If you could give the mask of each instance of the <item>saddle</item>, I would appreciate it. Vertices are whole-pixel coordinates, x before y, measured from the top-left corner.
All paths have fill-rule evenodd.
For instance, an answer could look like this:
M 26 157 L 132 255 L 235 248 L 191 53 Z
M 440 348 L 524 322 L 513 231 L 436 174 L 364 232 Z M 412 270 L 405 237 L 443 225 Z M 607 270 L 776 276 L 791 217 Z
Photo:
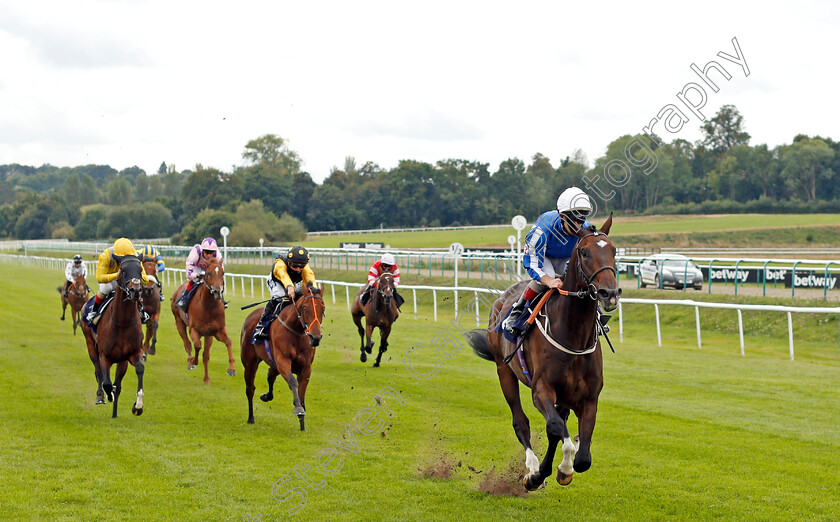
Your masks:
M 114 295 L 110 294 L 103 302 L 94 318 L 88 322 L 86 318 L 92 307 L 94 302 L 95 296 L 92 296 L 85 304 L 82 310 L 82 316 L 89 325 L 95 334 L 100 319 L 103 313 L 114 299 Z
M 545 290 L 536 295 L 534 298 L 527 302 L 525 308 L 519 318 L 513 326 L 523 332 L 519 337 L 515 337 L 501 326 L 510 314 L 512 308 L 512 304 L 494 329 L 498 333 L 502 334 L 506 339 L 515 345 L 519 342 L 520 338 L 524 338 L 527 334 L 531 325 L 527 322 L 534 312 L 533 305 L 540 302 L 543 295 L 549 290 Z

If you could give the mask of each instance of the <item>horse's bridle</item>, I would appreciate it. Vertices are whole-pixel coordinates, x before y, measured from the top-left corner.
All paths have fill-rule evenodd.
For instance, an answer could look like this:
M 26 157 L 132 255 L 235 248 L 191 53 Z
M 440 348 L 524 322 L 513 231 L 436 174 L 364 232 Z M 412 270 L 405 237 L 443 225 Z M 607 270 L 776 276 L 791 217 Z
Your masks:
M 617 277 L 616 269 L 609 265 L 602 266 L 596 270 L 591 274 L 587 276 L 582 270 L 583 260 L 580 246 L 583 240 L 594 236 L 607 235 L 599 231 L 594 231 L 580 238 L 576 246 L 577 268 L 578 276 L 583 280 L 586 285 L 586 291 L 573 292 L 569 292 L 568 295 L 575 295 L 580 298 L 587 296 L 593 300 L 597 300 L 597 294 L 598 288 L 591 282 L 597 274 L 605 270 L 612 270 L 615 276 Z
M 292 298 L 292 303 L 298 318 L 299 323 L 304 330 L 302 334 L 290 328 L 279 316 L 278 319 L 283 326 L 288 330 L 300 336 L 307 335 L 311 335 L 310 331 L 313 324 L 318 323 L 320 326 L 320 321 L 317 316 L 317 311 L 314 312 L 315 317 L 313 321 L 307 326 L 302 318 L 301 309 L 298 307 L 296 302 Z M 310 294 L 301 298 L 300 301 L 304 301 L 307 299 L 317 299 L 323 301 L 323 297 L 318 295 Z
M 375 288 L 380 295 L 383 299 L 388 299 L 389 297 L 385 295 L 385 294 L 380 288 L 378 284 L 377 284 Z M 394 275 L 389 272 L 379 276 L 376 280 L 377 282 L 381 281 L 381 279 L 387 275 L 391 276 L 392 283 L 393 281 L 393 276 Z M 394 292 L 395 291 L 396 287 L 393 287 Z
M 134 301 L 131 297 L 131 293 L 127 287 L 128 283 L 134 279 L 128 279 L 128 277 L 124 271 L 121 271 L 121 274 L 118 280 L 118 285 L 122 290 L 125 294 L 127 299 Z M 126 261 L 130 262 L 135 258 L 131 258 L 123 261 L 124 264 Z M 140 296 L 140 292 L 138 289 L 137 294 L 138 300 Z M 139 265 L 139 260 L 136 260 L 138 263 Z M 122 269 L 122 262 L 120 267 Z M 141 266 L 140 264 L 142 272 L 142 263 Z
M 202 282 L 204 285 L 215 299 L 220 300 L 222 299 L 224 290 L 224 281 L 222 284 L 222 290 L 216 291 L 207 281 L 206 270 L 202 276 Z

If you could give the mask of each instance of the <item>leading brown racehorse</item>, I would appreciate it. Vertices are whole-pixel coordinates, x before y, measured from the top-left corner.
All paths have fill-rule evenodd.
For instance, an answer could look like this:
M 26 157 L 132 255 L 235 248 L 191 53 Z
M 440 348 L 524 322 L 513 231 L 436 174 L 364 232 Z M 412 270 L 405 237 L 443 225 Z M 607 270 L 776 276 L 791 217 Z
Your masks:
M 130 363 L 135 367 L 138 383 L 136 400 L 132 408 L 132 413 L 139 416 L 143 413 L 143 378 L 145 369 L 143 361 L 142 326 L 138 305 L 142 284 L 142 267 L 139 259 L 133 256 L 125 256 L 120 263 L 117 288 L 112 302 L 102 313 L 97 324 L 97 331 L 95 335 L 87 321 L 82 321 L 82 329 L 86 340 L 89 356 L 94 366 L 98 386 L 96 404 L 104 404 L 106 395 L 113 403 L 112 417 L 117 418 L 117 409 L 122 380 Z M 117 369 L 113 385 L 110 376 L 110 367 L 116 363 Z
M 81 275 L 77 275 L 74 279 L 73 283 L 69 285 L 66 294 L 62 291 L 63 287 L 58 288 L 61 295 L 62 311 L 61 321 L 65 320 L 66 307 L 69 304 L 71 308 L 71 316 L 73 323 L 73 333 L 75 336 L 77 327 L 81 321 L 81 311 L 85 304 L 88 298 L 88 288 L 86 284 L 85 276 Z
M 577 230 L 578 241 L 569 261 L 562 292 L 553 291 L 525 338 L 522 351 L 514 357 L 515 346 L 494 329 L 503 313 L 522 292 L 525 283 L 518 283 L 507 290 L 494 304 L 489 330 L 473 330 L 467 336 L 477 356 L 495 362 L 503 393 L 512 413 L 514 432 L 526 451 L 526 463 L 529 473 L 525 478 L 525 487 L 530 490 L 537 489 L 550 474 L 557 445 L 562 440 L 563 459 L 557 470 L 558 483 L 565 485 L 571 482 L 574 472 L 585 472 L 591 465 L 590 447 L 595 424 L 598 400 L 603 384 L 602 352 L 596 324 L 598 303 L 606 311 L 616 308 L 621 294 L 616 277 L 615 248 L 607 237 L 612 221 L 612 214 L 599 231 L 593 227 Z M 531 448 L 529 422 L 520 404 L 519 381 L 530 388 L 534 405 L 545 418 L 549 446 L 541 463 Z M 569 411 L 574 411 L 579 423 L 579 438 L 572 442 L 567 426 Z
M 305 396 L 311 373 L 316 348 L 322 339 L 321 324 L 325 311 L 325 304 L 322 296 L 323 289 L 311 289 L 307 286 L 303 286 L 300 296 L 293 303 L 284 307 L 270 325 L 269 330 L 270 353 L 266 349 L 264 344 L 253 345 L 251 341 L 254 329 L 261 316 L 263 309 L 257 309 L 248 316 L 243 325 L 240 342 L 241 348 L 241 360 L 245 368 L 244 373 L 249 409 L 248 424 L 254 424 L 253 397 L 255 390 L 254 380 L 260 362 L 264 362 L 269 366 L 268 375 L 268 393 L 261 395 L 260 399 L 265 403 L 274 399 L 273 386 L 278 375 L 282 375 L 292 392 L 294 405 L 293 414 L 298 415 L 301 431 L 304 431 Z
M 393 275 L 386 272 L 376 279 L 377 285 L 371 288 L 370 297 L 365 305 L 361 305 L 361 296 L 364 290 L 359 290 L 351 306 L 351 314 L 361 339 L 361 353 L 360 358 L 361 362 L 366 362 L 367 354 L 371 354 L 374 343 L 371 339 L 374 328 L 378 327 L 380 331 L 380 346 L 374 367 L 379 367 L 383 353 L 387 351 L 388 345 L 388 338 L 393 324 L 399 316 L 399 312 L 395 297 L 396 287 Z M 361 327 L 361 317 L 365 317 L 365 328 Z
M 225 343 L 229 357 L 228 375 L 236 376 L 235 364 L 232 352 L 232 342 L 226 330 L 225 317 L 225 308 L 223 298 L 225 283 L 223 266 L 214 260 L 209 263 L 190 301 L 187 315 L 175 304 L 186 287 L 186 282 L 176 289 L 171 299 L 171 308 L 178 331 L 183 341 L 185 350 L 188 356 L 188 370 L 196 369 L 201 348 L 201 338 L 204 338 L 203 362 L 204 366 L 204 383 L 209 384 L 208 364 L 209 360 L 209 351 L 214 338 Z M 191 354 L 194 347 L 194 355 Z

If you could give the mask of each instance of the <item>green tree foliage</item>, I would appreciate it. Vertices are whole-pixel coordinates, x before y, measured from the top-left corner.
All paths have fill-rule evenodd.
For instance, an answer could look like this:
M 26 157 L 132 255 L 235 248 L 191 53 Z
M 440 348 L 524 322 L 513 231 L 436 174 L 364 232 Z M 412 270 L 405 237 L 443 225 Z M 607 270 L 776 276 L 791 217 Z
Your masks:
M 837 173 L 832 171 L 830 167 L 834 159 L 835 152 L 825 141 L 819 138 L 812 139 L 802 139 L 784 148 L 779 152 L 782 165 L 782 174 L 790 190 L 797 195 L 812 201 L 817 199 L 817 186 L 830 187 L 838 178 Z
M 128 180 L 123 177 L 119 176 L 112 179 L 105 189 L 106 198 L 106 202 L 111 205 L 125 205 L 131 202 L 132 188 Z
M 235 215 L 230 212 L 206 208 L 198 213 L 198 215 L 191 221 L 177 234 L 172 238 L 173 242 L 181 244 L 194 244 L 199 242 L 205 237 L 211 237 L 218 238 L 220 235 L 220 230 L 222 226 L 226 226 L 230 227 L 235 221 Z
M 86 240 L 98 238 L 98 230 L 100 226 L 100 222 L 105 222 L 107 214 L 107 206 L 98 204 L 82 208 L 82 212 L 81 217 L 74 228 L 75 236 L 80 240 Z M 107 225 L 103 223 L 102 225 L 103 229 Z
M 265 207 L 262 201 L 254 200 L 246 203 L 241 203 L 237 208 L 234 219 L 234 224 L 231 230 L 230 241 L 238 245 L 251 246 L 258 246 L 260 237 L 264 239 L 268 245 L 305 239 L 306 230 L 303 224 L 291 215 L 285 213 L 279 218 Z
M 51 206 L 49 201 L 43 199 L 27 207 L 17 219 L 14 226 L 14 236 L 21 239 L 38 239 L 51 237 L 51 225 L 50 218 L 52 211 Z
M 218 209 L 239 199 L 229 175 L 212 168 L 199 168 L 189 176 L 181 189 L 181 195 L 184 213 L 188 219 L 196 217 L 203 209 Z
M 248 142 L 242 155 L 243 159 L 252 164 L 265 167 L 269 170 L 281 174 L 287 174 L 292 175 L 300 171 L 301 161 L 297 153 L 289 149 L 284 138 L 273 134 L 267 134 Z

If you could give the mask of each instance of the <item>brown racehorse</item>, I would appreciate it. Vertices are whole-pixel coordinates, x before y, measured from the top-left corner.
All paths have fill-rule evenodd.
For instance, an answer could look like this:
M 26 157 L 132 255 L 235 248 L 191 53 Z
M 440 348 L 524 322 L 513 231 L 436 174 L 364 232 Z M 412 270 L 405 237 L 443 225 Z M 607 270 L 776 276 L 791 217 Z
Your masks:
M 143 345 L 144 349 L 144 353 L 152 355 L 156 354 L 156 333 L 158 328 L 161 309 L 161 297 L 159 288 L 155 282 L 150 280 L 144 287 L 141 293 L 141 300 L 143 307 L 150 317 L 149 321 L 146 324 L 146 330 Z M 142 264 L 146 272 L 147 276 L 157 278 L 157 270 L 155 261 L 147 261 Z
M 210 348 L 214 338 L 225 343 L 229 356 L 228 376 L 236 376 L 235 364 L 232 352 L 232 342 L 226 330 L 225 317 L 225 308 L 223 298 L 225 283 L 223 266 L 213 260 L 207 267 L 189 304 L 188 314 L 184 314 L 175 304 L 186 287 L 186 282 L 177 288 L 171 298 L 171 308 L 178 331 L 183 341 L 185 350 L 188 356 L 188 370 L 196 369 L 201 348 L 201 338 L 204 338 L 203 362 L 204 366 L 204 382 L 209 385 L 208 365 Z M 194 355 L 191 354 L 194 346 Z
M 525 478 L 525 487 L 530 490 L 537 489 L 550 474 L 557 445 L 562 440 L 563 460 L 558 467 L 557 480 L 562 485 L 570 484 L 574 472 L 584 472 L 591 467 L 591 440 L 596 420 L 598 398 L 603 385 L 602 352 L 596 327 L 598 303 L 606 311 L 616 308 L 621 294 L 616 277 L 615 248 L 607 237 L 612 221 L 612 214 L 601 228 L 577 229 L 578 241 L 569 261 L 563 288 L 567 295 L 552 294 L 524 340 L 525 371 L 518 356 L 512 358 L 516 347 L 493 329 L 502 317 L 501 313 L 521 294 L 525 283 L 519 283 L 508 289 L 494 304 L 489 330 L 474 330 L 467 336 L 477 356 L 495 362 L 502 390 L 512 412 L 514 432 L 526 450 L 526 463 L 529 473 Z M 531 388 L 533 403 L 546 420 L 548 443 L 546 454 L 541 464 L 531 448 L 529 422 L 520 404 L 519 381 Z M 566 424 L 570 411 L 574 411 L 579 423 L 579 436 L 572 441 Z
M 74 278 L 74 282 L 69 285 L 66 296 L 63 291 L 63 286 L 57 287 L 61 295 L 62 311 L 61 321 L 65 321 L 66 308 L 69 303 L 71 308 L 71 317 L 73 321 L 73 333 L 75 336 L 77 327 L 80 323 L 81 319 L 81 310 L 84 306 L 88 298 L 88 289 L 84 276 L 80 275 Z
M 378 327 L 380 331 L 380 348 L 373 367 L 379 367 L 383 353 L 387 351 L 388 345 L 388 338 L 392 325 L 400 315 L 394 295 L 396 287 L 392 273 L 384 273 L 377 279 L 378 285 L 371 289 L 370 297 L 366 305 L 362 306 L 361 301 L 362 289 L 357 294 L 351 307 L 351 313 L 361 339 L 361 353 L 360 358 L 361 362 L 366 362 L 368 354 L 372 353 L 374 344 L 371 338 L 374 328 Z M 366 326 L 362 327 L 361 320 L 364 316 Z
M 263 309 L 257 309 L 248 316 L 243 325 L 240 342 L 241 346 L 241 360 L 245 368 L 244 373 L 249 410 L 248 423 L 254 425 L 253 398 L 255 390 L 254 379 L 260 362 L 264 362 L 269 366 L 268 377 L 268 393 L 260 395 L 260 399 L 264 402 L 273 400 L 273 386 L 278 375 L 282 375 L 293 394 L 294 414 L 298 416 L 301 430 L 304 431 L 305 395 L 310 377 L 316 348 L 319 344 L 322 336 L 321 325 L 325 311 L 325 304 L 322 297 L 324 288 L 314 290 L 304 285 L 301 295 L 295 300 L 293 305 L 286 305 L 270 325 L 269 334 L 270 356 L 263 344 L 253 345 L 251 340 L 254 329 L 261 316 Z
M 113 404 L 112 417 L 117 418 L 117 409 L 122 380 L 130 363 L 134 366 L 138 380 L 138 386 L 136 400 L 132 408 L 132 414 L 140 416 L 143 412 L 143 380 L 144 372 L 141 319 L 138 306 L 142 285 L 142 267 L 139 259 L 133 256 L 125 256 L 120 265 L 117 288 L 112 302 L 102 313 L 99 319 L 95 335 L 86 321 L 82 321 L 82 329 L 86 340 L 89 356 L 94 366 L 98 385 L 96 404 L 104 404 L 106 395 Z M 117 369 L 113 385 L 110 376 L 110 367 L 116 363 Z

